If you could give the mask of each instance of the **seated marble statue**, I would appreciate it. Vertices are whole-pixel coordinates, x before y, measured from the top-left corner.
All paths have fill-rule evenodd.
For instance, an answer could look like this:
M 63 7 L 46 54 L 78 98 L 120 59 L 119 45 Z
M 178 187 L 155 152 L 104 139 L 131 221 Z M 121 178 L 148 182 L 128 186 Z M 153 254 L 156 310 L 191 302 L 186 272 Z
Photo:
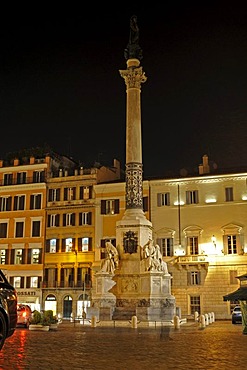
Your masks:
M 102 259 L 100 272 L 107 272 L 111 274 L 113 274 L 116 268 L 118 268 L 119 262 L 119 257 L 118 252 L 115 246 L 110 242 L 106 242 L 105 245 L 106 256 L 104 260 L 103 261 Z
M 153 240 L 149 239 L 147 243 L 143 246 L 142 251 L 141 259 L 145 259 L 145 270 L 148 271 L 161 271 L 167 273 L 168 273 L 167 265 L 165 261 L 163 261 L 162 255 L 160 251 L 160 248 L 158 244 L 154 245 Z

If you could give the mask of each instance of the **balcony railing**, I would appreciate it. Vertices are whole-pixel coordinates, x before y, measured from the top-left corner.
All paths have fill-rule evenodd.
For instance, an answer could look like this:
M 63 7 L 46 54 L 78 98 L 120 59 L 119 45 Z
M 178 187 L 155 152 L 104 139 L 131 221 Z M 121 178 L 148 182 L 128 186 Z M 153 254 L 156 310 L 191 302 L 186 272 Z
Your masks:
M 83 290 L 84 288 L 84 284 L 83 282 L 79 282 L 75 283 L 74 281 L 70 282 L 66 282 L 62 281 L 61 282 L 53 281 L 43 281 L 41 285 L 42 290 L 43 289 L 47 289 L 52 288 L 52 289 L 68 288 L 79 288 Z M 91 289 L 91 282 L 87 283 L 85 283 L 85 289 Z
M 207 264 L 209 263 L 208 258 L 208 256 L 203 254 L 204 255 L 192 255 L 178 256 L 175 261 L 176 263 L 181 264 Z

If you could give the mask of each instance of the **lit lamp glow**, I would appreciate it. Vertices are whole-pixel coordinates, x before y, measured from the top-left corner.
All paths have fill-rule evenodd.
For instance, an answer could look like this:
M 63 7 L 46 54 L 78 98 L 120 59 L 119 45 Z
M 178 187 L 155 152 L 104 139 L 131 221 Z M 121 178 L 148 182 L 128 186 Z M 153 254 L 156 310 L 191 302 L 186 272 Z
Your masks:
M 211 239 L 214 246 L 216 249 L 216 237 L 213 235 Z

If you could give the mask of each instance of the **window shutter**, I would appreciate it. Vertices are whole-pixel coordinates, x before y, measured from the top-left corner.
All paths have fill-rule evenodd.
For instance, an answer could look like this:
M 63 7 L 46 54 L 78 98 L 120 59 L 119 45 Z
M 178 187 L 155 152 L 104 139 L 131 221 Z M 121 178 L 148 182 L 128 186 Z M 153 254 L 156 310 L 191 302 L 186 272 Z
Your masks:
M 21 264 L 25 264 L 26 262 L 26 258 L 27 254 L 25 249 L 22 249 L 22 257 Z
M 34 195 L 31 195 L 30 200 L 30 208 L 31 210 L 34 209 Z
M 24 288 L 24 277 L 21 277 L 21 286 L 19 287 Z
M 48 254 L 50 251 L 50 240 L 46 240 L 46 249 L 45 249 Z
M 101 214 L 106 214 L 106 200 L 101 200 Z
M 32 250 L 30 249 L 28 249 L 27 259 L 27 263 L 30 264 L 31 264 L 31 260 Z
M 82 185 L 79 189 L 79 199 L 82 200 L 83 200 L 83 189 Z
M 157 205 L 159 208 L 162 204 L 161 199 L 161 195 L 159 192 L 157 195 Z
M 89 212 L 88 215 L 88 225 L 92 225 L 92 212 Z
M 11 211 L 11 209 L 12 197 L 8 197 L 7 202 L 7 211 Z
M 199 194 L 197 189 L 195 192 L 195 203 L 198 204 L 199 202 Z
M 15 251 L 13 248 L 11 251 L 11 264 L 14 264 L 14 261 Z
M 5 264 L 9 264 L 9 260 L 10 252 L 9 250 L 6 250 L 5 260 Z
M 224 254 L 228 254 L 228 237 L 229 236 L 225 235 L 223 237 L 223 252 Z
M 68 199 L 68 188 L 64 188 L 64 201 L 67 201 Z
M 58 227 L 59 227 L 59 219 L 60 215 L 58 213 L 55 217 L 55 226 Z
M 48 196 L 48 200 L 50 203 L 53 199 L 52 198 L 52 189 L 49 189 Z
M 26 277 L 26 288 L 30 288 L 30 283 L 31 279 L 28 275 L 28 277 Z
M 187 272 L 187 285 L 191 285 L 191 272 Z
M 80 238 L 82 237 L 78 238 L 78 252 L 81 252 L 82 250 L 82 238 Z
M 62 239 L 62 252 L 65 252 L 66 242 L 65 244 L 65 239 Z
M 89 246 L 89 251 L 92 251 L 92 239 L 90 236 L 89 241 L 89 245 L 88 248 Z
M 116 199 L 114 202 L 114 213 L 119 214 L 119 199 Z
M 148 197 L 143 197 L 143 211 L 146 212 L 147 212 L 149 208 L 148 205 Z
M 39 195 L 36 197 L 36 209 L 41 209 L 41 194 L 37 194 Z
M 39 262 L 37 263 L 42 264 L 42 261 L 43 251 L 41 247 L 39 250 Z

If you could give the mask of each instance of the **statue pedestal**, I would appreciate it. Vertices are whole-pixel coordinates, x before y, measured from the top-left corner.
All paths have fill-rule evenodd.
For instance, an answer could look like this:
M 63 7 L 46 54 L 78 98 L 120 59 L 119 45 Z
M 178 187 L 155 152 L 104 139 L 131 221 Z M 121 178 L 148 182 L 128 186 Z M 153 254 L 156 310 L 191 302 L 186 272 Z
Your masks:
M 166 274 L 162 272 L 148 272 L 150 271 L 139 274 L 123 274 L 116 272 L 114 279 L 116 282 L 112 290 L 113 293 L 116 298 L 116 307 L 113 313 L 113 319 L 118 320 L 130 320 L 133 315 L 136 315 L 138 320 L 145 321 L 168 321 L 172 320 L 176 312 L 175 297 L 171 295 L 171 275 L 168 273 Z
M 98 320 L 111 320 L 116 303 L 116 297 L 108 291 L 117 283 L 111 279 L 115 276 L 107 272 L 99 272 L 95 274 L 96 284 L 96 289 L 92 296 L 92 303 L 93 303 L 92 307 L 88 308 L 87 312 L 87 316 L 90 318 L 95 315 Z

